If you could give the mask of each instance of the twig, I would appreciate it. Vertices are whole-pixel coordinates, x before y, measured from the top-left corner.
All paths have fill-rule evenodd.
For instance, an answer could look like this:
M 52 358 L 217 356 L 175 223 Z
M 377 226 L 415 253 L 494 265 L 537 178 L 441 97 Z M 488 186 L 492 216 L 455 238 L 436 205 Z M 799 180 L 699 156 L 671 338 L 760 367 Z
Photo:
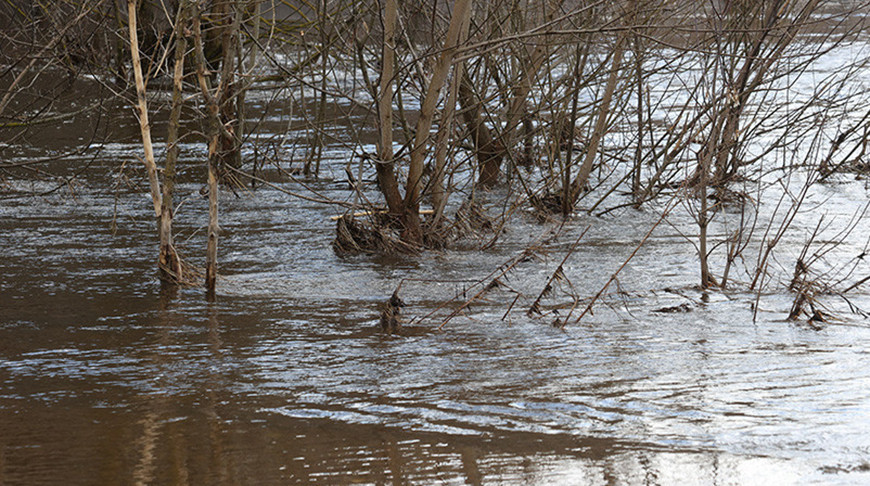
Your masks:
M 569 250 L 563 258 L 556 270 L 551 275 L 543 289 L 528 310 L 529 315 L 536 312 L 540 313 L 540 302 L 552 287 L 552 283 L 558 278 L 564 277 L 564 272 L 563 267 L 567 260 L 575 251 L 580 242 L 583 237 L 591 227 L 591 224 L 583 230 Z

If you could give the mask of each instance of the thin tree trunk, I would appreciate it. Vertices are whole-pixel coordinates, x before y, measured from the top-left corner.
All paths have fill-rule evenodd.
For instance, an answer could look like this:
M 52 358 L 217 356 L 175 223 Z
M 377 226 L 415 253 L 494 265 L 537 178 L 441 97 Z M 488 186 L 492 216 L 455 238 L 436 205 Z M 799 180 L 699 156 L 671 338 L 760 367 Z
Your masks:
M 701 279 L 701 289 L 717 286 L 717 282 L 710 272 L 708 263 L 707 234 L 708 225 L 711 219 L 707 197 L 711 167 L 716 155 L 716 146 L 721 134 L 721 124 L 715 122 L 711 128 L 711 133 L 706 146 L 700 154 L 699 167 L 700 174 L 697 192 L 700 204 L 700 208 L 698 216 L 699 234 L 699 252 Z
M 162 202 L 156 164 L 153 151 L 147 105 L 146 90 L 140 59 L 136 17 L 136 0 L 128 0 L 128 19 L 131 55 L 137 94 L 138 103 L 136 107 L 138 113 L 141 133 L 145 155 L 144 164 L 147 170 L 151 195 L 156 218 L 160 218 Z
M 566 218 L 573 212 L 574 202 L 572 197 L 571 180 L 571 171 L 574 148 L 574 135 L 577 117 L 578 117 L 578 100 L 580 92 L 580 77 L 582 65 L 581 60 L 582 54 L 580 45 L 578 43 L 575 54 L 575 62 L 572 85 L 571 104 L 571 108 L 568 123 L 568 145 L 564 164 L 562 168 L 562 189 L 561 208 L 562 216 Z M 558 157 L 560 147 L 557 147 L 556 152 Z
M 251 0 L 254 4 L 254 19 L 252 36 L 254 41 L 251 47 L 251 56 L 250 67 L 252 70 L 257 68 L 259 61 L 259 53 L 260 45 L 259 45 L 261 25 L 262 5 L 263 0 Z
M 247 8 L 250 9 L 253 3 L 253 24 L 250 36 L 253 40 L 250 47 L 250 55 L 246 75 L 246 80 L 240 90 L 238 98 L 238 138 L 243 142 L 246 136 L 246 111 L 245 106 L 246 94 L 248 90 L 253 84 L 255 79 L 254 74 L 258 69 L 259 63 L 262 8 L 263 0 L 250 0 Z M 251 188 L 255 188 L 258 165 L 258 157 L 254 157 L 252 163 L 251 174 L 255 176 L 250 179 Z M 243 59 L 240 57 L 238 67 L 240 70 L 244 69 Z M 240 38 L 239 43 L 239 51 L 243 52 L 243 44 Z
M 221 76 L 217 96 L 217 102 L 220 109 L 220 118 L 222 125 L 227 129 L 221 130 L 222 140 L 220 159 L 220 164 L 225 164 L 237 168 L 241 166 L 241 150 L 238 130 L 237 93 L 238 88 L 235 78 L 235 66 L 240 26 L 240 11 L 239 0 L 224 0 L 225 4 L 223 15 L 231 18 L 224 18 L 222 24 L 221 49 L 223 54 Z
M 699 218 L 699 249 L 701 280 L 701 287 L 705 289 L 716 285 L 714 280 L 710 272 L 708 263 L 707 236 L 707 232 L 709 220 L 708 215 L 707 187 L 706 176 L 701 176 L 704 180 L 701 185 L 699 195 L 701 207 Z
M 456 0 L 442 53 L 434 69 L 425 94 L 416 126 L 414 143 L 410 157 L 410 163 L 404 202 L 404 224 L 403 239 L 407 242 L 421 245 L 423 236 L 419 213 L 420 191 L 420 179 L 422 175 L 427 144 L 436 106 L 441 89 L 445 82 L 454 57 L 459 45 L 459 40 L 463 37 L 462 28 L 468 26 L 467 19 L 471 12 L 470 8 L 471 0 Z
M 572 198 L 575 204 L 590 176 L 595 160 L 598 155 L 600 144 L 607 130 L 607 124 L 610 113 L 613 96 L 619 79 L 619 73 L 625 48 L 626 32 L 620 33 L 614 48 L 611 70 L 607 81 L 598 112 L 598 117 L 587 147 L 586 153 L 578 174 L 572 184 Z
M 639 208 L 641 201 L 641 186 L 643 154 L 644 132 L 645 123 L 644 114 L 644 87 L 645 83 L 643 63 L 645 56 L 642 36 L 634 32 L 633 36 L 635 69 L 637 87 L 637 143 L 635 151 L 633 172 L 632 177 L 631 190 L 635 208 Z M 632 23 L 636 23 L 639 6 L 639 2 L 634 0 L 632 7 Z
M 190 16 L 189 3 L 183 2 L 179 5 L 175 31 L 175 46 L 173 80 L 173 90 L 169 122 L 167 134 L 167 151 L 163 182 L 163 191 L 160 221 L 160 249 L 159 266 L 162 278 L 166 281 L 180 282 L 184 279 L 183 270 L 179 257 L 174 247 L 172 232 L 173 210 L 173 196 L 176 179 L 176 165 L 179 149 L 178 145 L 180 118 L 183 102 L 183 86 L 184 64 L 187 47 L 187 38 L 185 34 Z
M 464 62 L 459 61 L 455 66 L 453 76 L 450 82 L 447 102 L 442 114 L 442 118 L 436 138 L 435 168 L 432 178 L 432 198 L 434 213 L 432 220 L 433 227 L 437 226 L 442 218 L 447 201 L 447 193 L 444 182 L 445 178 L 449 138 L 452 131 L 459 86 L 464 75 Z M 460 43 L 464 42 L 471 16 L 467 16 L 466 23 L 461 30 Z
M 320 100 L 317 109 L 317 125 L 315 135 L 315 147 L 316 153 L 314 171 L 315 177 L 319 177 L 320 166 L 323 158 L 323 151 L 325 142 L 323 136 L 327 123 L 326 119 L 327 115 L 327 86 L 329 51 L 331 42 L 326 30 L 329 26 L 330 17 L 327 10 L 327 0 L 321 0 L 318 5 L 318 16 L 320 23 L 319 28 L 321 51 L 320 55 L 321 67 Z
M 403 214 L 404 210 L 393 159 L 392 145 L 393 141 L 392 132 L 393 116 L 392 112 L 393 82 L 395 62 L 395 39 L 398 10 L 397 0 L 385 0 L 384 13 L 384 33 L 383 56 L 379 86 L 378 107 L 380 137 L 378 159 L 376 163 L 377 180 L 382 193 L 383 193 L 390 213 L 396 216 Z
M 209 141 L 208 152 L 207 176 L 209 195 L 209 218 L 206 257 L 206 289 L 210 298 L 213 298 L 215 289 L 217 269 L 217 248 L 219 231 L 218 216 L 219 187 L 218 182 L 218 166 L 221 155 L 222 125 L 220 119 L 220 107 L 218 102 L 212 94 L 209 79 L 205 67 L 206 63 L 203 46 L 200 17 L 198 11 L 193 20 L 195 48 L 196 71 L 200 89 L 204 97 L 208 115 L 206 127 L 206 136 Z
M 243 163 L 241 147 L 245 137 L 246 129 L 246 92 L 251 83 L 244 78 L 246 71 L 244 61 L 244 51 L 243 49 L 241 28 L 238 28 L 233 31 L 235 50 L 234 48 L 236 66 L 240 74 L 240 79 L 236 86 L 238 91 L 235 101 L 235 122 L 236 126 L 235 137 L 237 148 L 237 152 L 235 156 L 235 163 L 237 167 L 241 167 Z M 236 18 L 240 17 L 242 11 L 237 9 Z M 241 4 L 236 7 L 242 9 Z M 247 0 L 239 0 L 240 3 Z M 252 169 L 252 174 L 256 171 Z
M 215 137 L 209 149 L 208 177 L 209 197 L 209 215 L 208 234 L 206 258 L 206 288 L 208 293 L 213 296 L 216 284 L 217 264 L 217 252 L 218 236 L 220 229 L 218 223 L 219 190 L 217 180 L 217 158 L 216 153 L 217 137 Z

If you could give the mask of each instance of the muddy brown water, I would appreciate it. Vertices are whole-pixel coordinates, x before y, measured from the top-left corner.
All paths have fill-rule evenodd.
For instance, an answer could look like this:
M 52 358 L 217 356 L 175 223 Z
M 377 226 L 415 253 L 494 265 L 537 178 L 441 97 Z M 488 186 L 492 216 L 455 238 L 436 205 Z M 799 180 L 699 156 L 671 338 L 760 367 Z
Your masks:
M 862 484 L 870 481 L 870 332 L 864 319 L 846 312 L 822 329 L 785 321 L 793 296 L 775 284 L 761 295 L 758 315 L 752 319 L 756 294 L 736 291 L 703 293 L 694 288 L 698 276 L 689 220 L 675 213 L 672 225 L 661 227 L 619 278 L 619 294 L 609 293 L 588 317 L 561 330 L 524 312 L 581 230 L 591 227 L 564 270 L 581 297 L 593 296 L 657 219 L 656 210 L 624 212 L 613 218 L 576 217 L 538 258 L 519 264 L 504 282 L 524 295 L 515 310 L 503 316 L 516 295 L 505 288 L 495 290 L 439 331 L 440 317 L 410 322 L 399 336 L 378 332 L 378 310 L 403 278 L 402 292 L 407 319 L 425 316 L 456 295 L 473 292 L 465 281 L 482 279 L 553 229 L 525 215 L 516 216 L 496 245 L 483 252 L 469 244 L 450 250 L 394 259 L 336 256 L 330 247 L 336 208 L 304 201 L 270 188 L 223 198 L 218 295 L 210 304 L 200 289 L 163 290 L 155 276 L 155 230 L 139 165 L 135 125 L 121 115 L 108 125 L 113 141 L 48 165 L 55 174 L 78 176 L 73 182 L 8 180 L 0 205 L 0 484 L 726 484 Z M 179 188 L 178 240 L 192 262 L 202 264 L 205 202 L 200 196 L 202 143 L 191 141 L 183 146 L 183 181 Z M 86 144 L 90 123 L 41 130 L 2 147 L 7 161 L 49 156 Z M 307 183 L 321 193 L 344 200 L 352 198 L 343 180 L 348 151 L 340 145 L 326 149 L 323 178 Z M 814 198 L 833 203 L 832 217 L 845 224 L 866 191 L 858 183 L 824 186 Z M 782 266 L 788 268 L 816 219 L 807 217 L 783 243 Z M 846 261 L 862 250 L 868 230 L 858 229 L 854 241 L 829 257 Z M 544 300 L 549 309 L 571 301 L 559 292 Z M 282 179 L 282 189 L 302 191 L 301 184 Z M 866 308 L 867 292 L 858 292 L 853 301 Z M 655 312 L 669 306 L 681 312 Z

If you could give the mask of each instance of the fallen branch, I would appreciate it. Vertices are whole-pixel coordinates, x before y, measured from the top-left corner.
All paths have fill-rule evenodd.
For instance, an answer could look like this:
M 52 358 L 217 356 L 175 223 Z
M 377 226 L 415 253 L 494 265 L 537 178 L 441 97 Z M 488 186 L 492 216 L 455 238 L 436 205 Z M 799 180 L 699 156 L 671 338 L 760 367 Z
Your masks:
M 629 256 L 618 269 L 614 272 L 606 283 L 592 299 L 582 313 L 574 322 L 576 324 L 588 313 L 590 312 L 594 304 L 607 289 L 611 283 L 615 280 L 619 273 L 623 270 L 649 238 L 653 232 L 661 223 L 675 206 L 677 199 L 673 198 L 660 217 L 641 240 Z M 571 309 L 563 322 L 561 326 L 562 330 L 567 324 L 568 320 L 576 307 L 576 303 Z
M 387 210 L 364 210 L 366 211 L 361 211 L 350 214 L 353 218 L 371 216 L 376 215 L 387 214 L 390 212 Z M 331 221 L 336 221 L 340 219 L 344 218 L 348 216 L 348 214 L 343 214 L 341 215 L 335 215 L 330 217 Z M 427 210 L 420 210 L 418 214 L 425 215 L 430 215 L 434 214 L 434 210 L 429 209 Z
M 564 279 L 564 265 L 569 257 L 574 253 L 581 240 L 590 228 L 592 226 L 587 226 L 581 233 L 564 257 L 557 268 L 550 277 L 543 289 L 530 307 L 527 313 L 531 316 L 534 313 L 541 314 L 540 307 L 541 300 L 550 292 L 554 281 Z M 575 294 L 574 298 L 576 303 L 577 298 Z

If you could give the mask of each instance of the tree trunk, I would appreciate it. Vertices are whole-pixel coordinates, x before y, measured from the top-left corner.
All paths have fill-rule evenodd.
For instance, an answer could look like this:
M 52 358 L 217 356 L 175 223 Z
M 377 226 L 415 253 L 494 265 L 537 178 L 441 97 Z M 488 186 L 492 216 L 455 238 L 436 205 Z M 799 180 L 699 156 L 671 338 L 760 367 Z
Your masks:
M 592 170 L 595 160 L 598 155 L 600 144 L 607 131 L 607 124 L 610 113 L 613 96 L 618 83 L 627 34 L 623 31 L 618 37 L 614 49 L 610 74 L 598 110 L 598 117 L 588 144 L 585 156 L 579 171 L 572 184 L 572 205 L 575 204 L 587 183 Z
M 206 62 L 203 44 L 200 18 L 198 13 L 193 20 L 195 48 L 195 55 L 197 79 L 207 107 L 207 121 L 206 136 L 209 142 L 207 171 L 209 198 L 209 218 L 206 257 L 206 288 L 209 298 L 213 298 L 215 289 L 217 270 L 217 249 L 219 232 L 218 215 L 219 190 L 218 179 L 219 165 L 224 155 L 222 151 L 226 139 L 233 135 L 224 133 L 226 129 L 220 119 L 221 113 L 219 100 L 213 96 L 208 75 L 206 71 Z M 228 78 L 222 78 L 222 83 L 218 90 L 219 95 L 228 92 L 225 83 Z M 228 56 L 225 50 L 224 62 L 228 61 L 232 64 L 232 56 Z M 225 64 L 223 68 L 224 72 L 233 69 Z
M 219 168 L 223 169 L 226 165 L 237 168 L 241 167 L 241 150 L 238 129 L 239 124 L 237 106 L 238 99 L 237 94 L 238 87 L 235 78 L 235 70 L 237 55 L 240 25 L 240 8 L 238 4 L 239 0 L 224 0 L 226 5 L 223 9 L 221 49 L 223 55 L 220 82 L 217 95 L 217 102 L 220 109 L 220 120 L 225 130 L 221 130 L 221 148 Z
M 172 231 L 173 211 L 173 196 L 176 179 L 176 164 L 179 150 L 178 146 L 180 118 L 183 101 L 183 82 L 185 54 L 187 49 L 187 38 L 185 34 L 190 18 L 189 3 L 183 2 L 179 7 L 176 21 L 173 81 L 173 90 L 167 136 L 167 152 L 163 180 L 163 190 L 160 221 L 160 247 L 159 266 L 162 280 L 176 283 L 184 281 L 183 269 L 180 259 L 174 247 Z
M 209 150 L 208 173 L 209 203 L 209 216 L 208 233 L 206 257 L 206 275 L 205 280 L 207 293 L 213 297 L 216 285 L 217 265 L 217 253 L 218 237 L 220 229 L 218 223 L 219 187 L 217 181 L 217 153 L 216 155 L 217 136 L 215 136 Z
M 139 118 L 141 135 L 145 154 L 144 163 L 147 170 L 150 190 L 156 218 L 160 217 L 162 203 L 156 164 L 153 151 L 147 105 L 146 90 L 140 59 L 136 17 L 136 0 L 128 0 L 129 31 L 131 55 L 138 102 L 136 107 Z
M 379 187 L 385 198 L 390 214 L 397 217 L 404 213 L 403 205 L 393 159 L 392 146 L 393 142 L 392 131 L 393 116 L 392 112 L 393 82 L 395 62 L 395 39 L 398 10 L 397 0 L 385 0 L 384 13 L 384 28 L 383 55 L 379 85 L 378 104 L 379 137 L 378 158 L 375 165 Z
M 444 182 L 446 172 L 448 148 L 448 141 L 452 132 L 459 87 L 464 76 L 464 62 L 458 62 L 454 68 L 453 76 L 449 85 L 448 96 L 437 135 L 436 140 L 435 169 L 432 175 L 432 200 L 434 211 L 432 225 L 437 226 L 442 218 L 447 201 L 447 193 Z M 464 42 L 468 31 L 470 15 L 465 18 L 465 24 L 461 30 L 460 43 Z
M 699 154 L 699 164 L 698 169 L 699 173 L 698 186 L 696 191 L 700 204 L 699 213 L 697 217 L 699 229 L 699 251 L 701 282 L 701 288 L 706 289 L 717 285 L 716 281 L 710 272 L 708 261 L 708 244 L 707 231 L 710 220 L 712 219 L 708 205 L 708 189 L 712 166 L 715 159 L 717 146 L 721 136 L 722 126 L 721 122 L 712 124 L 710 135 L 703 150 Z
M 453 10 L 444 46 L 438 61 L 433 70 L 421 107 L 415 130 L 415 137 L 410 156 L 410 163 L 404 201 L 404 227 L 403 238 L 406 242 L 418 245 L 422 243 L 422 227 L 420 223 L 419 208 L 421 188 L 420 181 L 423 171 L 426 149 L 440 91 L 446 81 L 449 70 L 463 34 L 463 28 L 468 26 L 467 19 L 470 15 L 470 8 L 471 0 L 456 0 Z
M 480 172 L 478 183 L 485 187 L 491 187 L 498 182 L 505 149 L 499 141 L 494 139 L 493 135 L 483 118 L 478 100 L 474 94 L 471 82 L 466 73 L 461 79 L 458 92 L 460 105 L 462 109 L 462 118 L 470 134 L 476 155 L 479 162 Z

